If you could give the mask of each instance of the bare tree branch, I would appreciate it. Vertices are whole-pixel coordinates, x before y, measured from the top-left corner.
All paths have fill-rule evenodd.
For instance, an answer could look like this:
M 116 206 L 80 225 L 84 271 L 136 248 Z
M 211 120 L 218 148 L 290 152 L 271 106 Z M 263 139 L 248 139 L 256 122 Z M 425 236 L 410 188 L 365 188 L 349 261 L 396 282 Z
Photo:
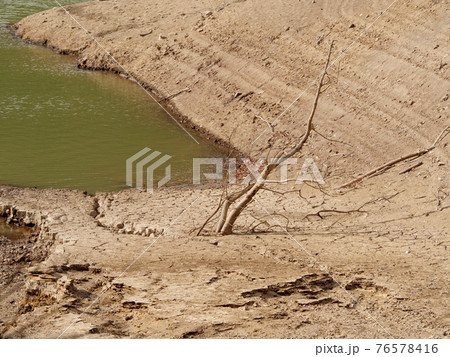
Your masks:
M 286 160 L 301 151 L 309 138 L 313 128 L 313 122 L 324 79 L 326 77 L 334 42 L 331 41 L 328 54 L 324 69 L 320 77 L 311 112 L 308 118 L 306 131 L 296 146 L 291 150 L 282 156 L 273 160 L 267 164 L 256 181 L 237 193 L 231 196 L 226 198 L 224 203 L 223 203 L 221 215 L 219 219 L 219 223 L 216 230 L 223 235 L 227 235 L 232 233 L 234 224 L 237 219 L 242 212 L 250 203 L 254 197 L 265 184 L 265 181 L 273 170 L 280 165 Z M 236 204 L 229 214 L 228 212 L 230 207 L 235 201 Z
M 447 126 L 440 134 L 435 141 L 432 146 L 428 148 L 415 153 L 409 154 L 396 159 L 382 165 L 376 168 L 371 170 L 364 174 L 359 176 L 355 179 L 345 184 L 338 187 L 338 189 L 346 188 L 351 186 L 362 181 L 367 178 L 372 177 L 381 171 L 387 170 L 391 168 L 395 165 L 406 160 L 411 159 L 415 159 L 424 155 L 435 149 L 438 144 L 447 136 L 450 131 L 450 126 Z

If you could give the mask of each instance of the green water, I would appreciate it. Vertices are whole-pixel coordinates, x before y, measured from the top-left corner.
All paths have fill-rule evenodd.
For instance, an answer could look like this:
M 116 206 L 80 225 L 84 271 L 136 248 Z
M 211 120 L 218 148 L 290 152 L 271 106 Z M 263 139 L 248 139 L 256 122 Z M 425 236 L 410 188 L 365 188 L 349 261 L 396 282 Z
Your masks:
M 200 144 L 193 140 L 136 84 L 109 73 L 78 70 L 73 58 L 59 55 L 43 47 L 26 44 L 15 38 L 12 31 L 4 25 L 13 23 L 28 15 L 56 6 L 55 1 L 0 0 L 0 106 L 0 183 L 21 186 L 67 188 L 85 190 L 89 192 L 125 189 L 125 160 L 145 147 L 171 156 L 172 178 L 169 184 L 187 184 L 192 182 L 192 157 L 218 157 L 223 156 L 216 147 L 192 133 Z M 61 1 L 64 5 L 79 1 Z M 160 176 L 165 172 L 163 167 Z

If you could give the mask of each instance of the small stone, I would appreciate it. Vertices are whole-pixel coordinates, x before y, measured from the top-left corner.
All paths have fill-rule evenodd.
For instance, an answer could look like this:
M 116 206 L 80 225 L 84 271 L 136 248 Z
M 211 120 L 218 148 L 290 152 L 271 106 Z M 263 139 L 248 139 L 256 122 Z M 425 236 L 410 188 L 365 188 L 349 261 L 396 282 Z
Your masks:
M 354 28 L 357 26 L 354 24 L 352 24 L 348 27 L 350 28 Z
M 145 230 L 148 228 L 143 224 L 137 224 L 134 230 L 135 234 L 137 234 L 141 235 L 145 234 Z
M 84 264 L 71 264 L 68 266 L 68 270 L 77 271 L 88 271 L 90 266 L 89 262 Z

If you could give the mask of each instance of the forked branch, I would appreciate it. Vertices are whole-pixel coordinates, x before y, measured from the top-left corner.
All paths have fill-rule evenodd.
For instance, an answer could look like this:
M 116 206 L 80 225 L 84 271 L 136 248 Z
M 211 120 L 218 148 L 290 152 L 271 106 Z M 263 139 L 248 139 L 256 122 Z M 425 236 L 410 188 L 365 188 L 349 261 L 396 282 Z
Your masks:
M 252 201 L 255 196 L 264 186 L 268 177 L 274 169 L 278 167 L 286 160 L 301 151 L 308 140 L 313 130 L 313 121 L 322 89 L 323 81 L 327 74 L 333 47 L 333 40 L 330 45 L 326 62 L 318 83 L 317 89 L 310 115 L 307 120 L 307 126 L 306 131 L 297 144 L 293 149 L 284 154 L 281 154 L 265 166 L 257 180 L 250 182 L 248 186 L 241 190 L 226 197 L 222 205 L 221 213 L 217 227 L 216 232 L 225 235 L 231 234 L 235 222 L 242 212 Z M 230 207 L 234 205 L 232 209 Z

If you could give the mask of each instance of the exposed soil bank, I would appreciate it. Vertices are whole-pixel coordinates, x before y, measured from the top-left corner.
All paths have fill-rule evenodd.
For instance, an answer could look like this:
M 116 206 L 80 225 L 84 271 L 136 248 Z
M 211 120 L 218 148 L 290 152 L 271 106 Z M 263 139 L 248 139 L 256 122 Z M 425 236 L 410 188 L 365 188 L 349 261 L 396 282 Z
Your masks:
M 62 337 L 111 337 L 240 338 L 247 337 L 306 338 L 447 338 L 450 332 L 448 251 L 450 244 L 450 202 L 448 137 L 440 147 L 419 160 L 423 164 L 407 171 L 418 162 L 407 162 L 345 194 L 329 196 L 307 186 L 283 196 L 265 190 L 237 222 L 237 235 L 226 237 L 194 237 L 192 233 L 216 207 L 221 193 L 220 189 L 186 189 L 158 190 L 152 195 L 133 190 L 89 196 L 77 191 L 0 187 L 0 204 L 35 217 L 48 245 L 46 260 L 24 267 L 20 283 L 0 292 L 0 336 L 5 337 L 57 337 L 85 311 L 89 310 Z M 243 152 L 267 125 L 259 116 L 271 121 L 321 72 L 328 39 L 335 39 L 341 51 L 389 5 L 389 1 L 224 1 L 216 1 L 213 9 L 210 1 L 108 1 L 86 3 L 67 8 L 137 79 L 166 96 L 190 87 L 169 102 L 192 123 L 225 140 L 233 132 L 232 144 Z M 334 67 L 329 88 L 322 96 L 315 129 L 329 137 L 352 145 L 344 145 L 315 136 L 307 148 L 326 169 L 326 181 L 343 181 L 349 176 L 391 159 L 429 146 L 447 123 L 449 82 L 446 55 L 449 49 L 444 1 L 415 1 L 397 2 Z M 41 42 L 67 53 L 75 53 L 82 67 L 121 71 L 60 8 L 26 18 L 18 24 L 18 34 L 28 40 Z M 312 89 L 277 124 L 287 139 L 303 131 L 298 119 L 309 109 Z M 122 276 L 122 272 L 147 248 L 147 252 Z M 267 145 L 267 136 L 254 144 L 261 149 Z
M 157 191 L 152 195 L 134 190 L 88 196 L 76 191 L 27 189 L 0 187 L 0 203 L 43 218 L 41 227 L 47 231 L 47 258 L 42 262 L 38 259 L 14 269 L 18 279 L 2 288 L 0 295 L 0 336 L 7 338 L 42 338 L 57 337 L 85 311 L 81 318 L 62 336 L 77 338 L 103 337 L 234 338 L 252 337 L 269 338 L 384 338 L 391 336 L 406 338 L 447 338 L 450 332 L 448 305 L 450 226 L 448 218 L 450 200 L 447 169 L 437 164 L 431 155 L 422 159 L 423 165 L 407 174 L 399 174 L 412 164 L 405 164 L 343 196 L 331 197 L 304 186 L 301 201 L 296 191 L 282 197 L 270 192 L 263 192 L 237 222 L 237 235 L 196 237 L 192 233 L 216 207 L 221 192 L 217 189 L 176 189 Z M 323 210 L 335 210 L 319 215 L 310 214 Z M 276 224 L 287 225 L 289 233 Z M 139 255 L 138 261 L 122 274 Z M 283 216 L 268 216 L 267 211 Z

